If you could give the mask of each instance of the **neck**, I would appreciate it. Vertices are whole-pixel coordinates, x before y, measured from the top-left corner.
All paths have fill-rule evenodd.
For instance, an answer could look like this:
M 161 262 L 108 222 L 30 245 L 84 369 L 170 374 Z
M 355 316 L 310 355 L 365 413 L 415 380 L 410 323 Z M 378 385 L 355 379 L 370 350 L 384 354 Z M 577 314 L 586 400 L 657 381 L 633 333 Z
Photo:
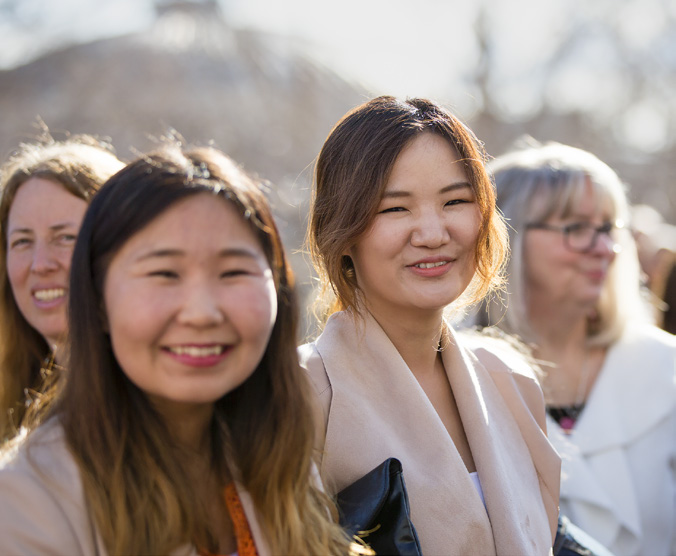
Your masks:
M 534 299 L 528 306 L 528 320 L 534 335 L 534 343 L 538 346 L 536 350 L 548 350 L 559 351 L 566 350 L 573 346 L 583 348 L 586 344 L 588 322 L 587 318 L 592 308 L 568 307 L 557 305 L 553 306 L 547 303 L 539 303 Z
M 579 404 L 585 402 L 600 371 L 605 357 L 605 350 L 601 348 L 590 348 L 587 343 L 587 314 L 573 309 L 564 310 L 559 307 L 554 310 L 533 309 L 529 312 L 530 324 L 535 333 L 535 341 L 534 356 L 539 360 L 544 372 L 542 381 L 546 402 L 554 406 L 566 406 Z
M 443 309 L 432 312 L 422 312 L 406 315 L 397 314 L 396 316 L 376 313 L 371 310 L 371 314 L 379 324 L 413 373 L 417 377 L 434 371 L 438 356 L 443 327 Z

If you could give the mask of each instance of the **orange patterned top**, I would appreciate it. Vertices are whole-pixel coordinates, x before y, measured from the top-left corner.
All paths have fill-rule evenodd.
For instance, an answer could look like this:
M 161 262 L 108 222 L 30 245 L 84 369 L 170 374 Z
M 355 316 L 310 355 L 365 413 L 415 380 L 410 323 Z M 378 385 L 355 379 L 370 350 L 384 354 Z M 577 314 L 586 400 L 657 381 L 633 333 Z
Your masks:
M 225 489 L 225 498 L 227 507 L 232 521 L 237 542 L 237 546 L 238 556 L 257 556 L 257 552 L 249 525 L 236 489 L 234 483 L 229 483 Z
M 224 494 L 227 508 L 232 521 L 235 535 L 237 542 L 237 556 L 258 556 L 250 528 L 234 483 L 229 483 L 225 488 Z

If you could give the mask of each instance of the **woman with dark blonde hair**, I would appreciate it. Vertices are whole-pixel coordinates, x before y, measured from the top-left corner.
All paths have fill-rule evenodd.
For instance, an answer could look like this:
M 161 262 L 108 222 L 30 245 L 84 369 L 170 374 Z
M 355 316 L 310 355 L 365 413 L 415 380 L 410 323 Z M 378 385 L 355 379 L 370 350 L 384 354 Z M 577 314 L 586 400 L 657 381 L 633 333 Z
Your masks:
M 313 472 L 313 427 L 308 385 L 296 354 L 297 309 L 291 276 L 272 215 L 260 187 L 223 154 L 211 148 L 185 151 L 174 145 L 134 161 L 105 184 L 87 211 L 74 253 L 71 286 L 79 295 L 70 302 L 69 376 L 64 390 L 47 421 L 6 452 L 0 475 L 0 535 L 4 552 L 15 554 L 233 554 L 346 554 L 350 543 L 340 527 L 331 520 L 332 505 Z
M 506 226 L 495 208 L 494 190 L 484 167 L 484 152 L 474 134 L 449 112 L 429 100 L 377 97 L 346 114 L 331 132 L 318 156 L 308 242 L 325 291 L 330 297 L 324 329 L 316 341 L 301 348 L 302 361 L 312 379 L 322 411 L 318 443 L 322 451 L 321 473 L 332 491 L 339 492 L 390 457 L 400 459 L 410 499 L 410 512 L 423 554 L 549 554 L 556 531 L 560 461 L 546 438 L 544 403 L 539 385 L 528 369 L 512 369 L 482 346 L 470 352 L 446 320 L 443 313 L 476 302 L 500 285 L 507 244 Z
M 63 141 L 56 141 L 47 132 L 39 142 L 23 144 L 0 169 L 0 441 L 14 435 L 22 423 L 28 406 L 43 394 L 49 384 L 55 386 L 59 379 L 63 345 L 67 333 L 66 314 L 70 260 L 80 224 L 88 203 L 98 187 L 123 166 L 109 145 L 87 135 L 72 136 Z

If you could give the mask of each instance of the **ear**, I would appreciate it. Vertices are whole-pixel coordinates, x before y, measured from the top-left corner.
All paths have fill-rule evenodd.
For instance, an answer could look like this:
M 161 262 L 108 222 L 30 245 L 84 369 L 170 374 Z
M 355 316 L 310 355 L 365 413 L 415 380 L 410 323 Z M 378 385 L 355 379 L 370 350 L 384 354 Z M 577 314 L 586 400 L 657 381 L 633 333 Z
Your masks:
M 352 257 L 348 254 L 343 254 L 341 262 L 341 270 L 344 275 L 349 280 L 354 280 L 356 276 Z

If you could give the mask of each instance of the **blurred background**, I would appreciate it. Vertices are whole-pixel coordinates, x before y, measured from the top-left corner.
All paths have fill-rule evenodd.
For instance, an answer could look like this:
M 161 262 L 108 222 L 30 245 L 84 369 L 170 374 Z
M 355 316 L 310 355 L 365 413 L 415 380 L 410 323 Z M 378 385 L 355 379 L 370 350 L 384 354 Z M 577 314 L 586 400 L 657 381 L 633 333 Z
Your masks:
M 300 253 L 306 221 L 313 161 L 326 135 L 344 111 L 377 94 L 431 97 L 452 109 L 478 134 L 490 155 L 499 155 L 525 133 L 539 140 L 557 140 L 592 151 L 616 169 L 629 188 L 630 200 L 656 207 L 668 223 L 676 223 L 676 93 L 676 0 L 475 0 L 467 3 L 454 0 L 343 0 L 339 3 L 313 0 L 0 0 L 0 155 L 3 159 L 21 142 L 36 137 L 39 118 L 56 134 L 86 132 L 108 137 L 121 158 L 129 160 L 173 127 L 191 143 L 217 145 L 250 171 L 271 182 L 271 196 L 298 279 L 305 306 L 310 303 L 312 279 L 305 257 Z

